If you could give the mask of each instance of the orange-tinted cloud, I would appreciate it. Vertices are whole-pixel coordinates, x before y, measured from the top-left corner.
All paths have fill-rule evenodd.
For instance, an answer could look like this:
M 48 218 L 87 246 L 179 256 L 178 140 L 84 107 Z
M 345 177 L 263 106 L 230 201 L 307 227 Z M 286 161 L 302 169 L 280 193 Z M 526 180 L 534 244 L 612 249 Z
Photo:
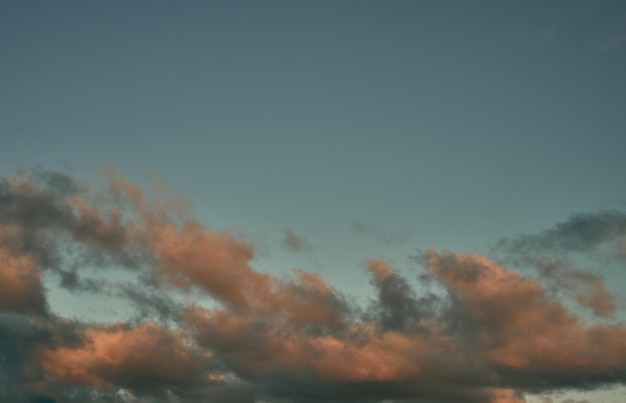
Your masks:
M 28 373 L 28 390 L 54 391 L 59 400 L 80 401 L 90 389 L 111 397 L 123 390 L 141 399 L 168 396 L 190 401 L 244 401 L 285 399 L 290 402 L 424 399 L 441 402 L 523 403 L 525 392 L 626 382 L 626 326 L 617 320 L 620 307 L 600 276 L 563 266 L 531 276 L 485 256 L 430 250 L 421 257 L 420 279 L 429 281 L 416 290 L 410 278 L 381 258 L 364 261 L 375 295 L 364 308 L 332 287 L 320 274 L 299 269 L 282 276 L 254 270 L 255 247 L 229 231 L 214 231 L 195 217 L 187 200 L 172 195 L 161 185 L 148 192 L 116 174 L 109 174 L 106 186 L 94 186 L 64 174 L 26 173 L 0 185 L 0 355 L 17 382 Z M 77 292 L 106 292 L 133 302 L 134 321 L 109 325 L 71 321 L 47 312 L 44 279 L 50 278 Z M 511 247 L 525 252 L 543 241 L 542 254 L 552 249 L 593 248 L 623 234 L 620 214 L 577 216 L 568 223 L 538 237 L 524 237 Z M 98 267 L 115 266 L 137 276 L 133 283 L 116 283 L 105 278 L 88 283 Z M 188 290 L 214 300 L 213 306 L 186 305 L 175 297 Z M 578 311 L 596 314 L 590 323 Z
M 606 317 L 616 312 L 617 304 L 615 296 L 607 290 L 602 280 L 598 278 L 594 278 L 587 281 L 583 286 L 584 288 L 577 293 L 576 297 L 578 302 L 582 305 L 592 309 L 597 316 Z
M 237 238 L 228 231 L 216 232 L 208 229 L 193 217 L 183 208 L 170 211 L 177 202 L 164 200 L 148 201 L 142 190 L 117 176 L 111 183 L 112 188 L 127 199 L 139 213 L 139 218 L 133 222 L 139 238 L 146 246 L 157 263 L 153 273 L 159 278 L 165 279 L 169 284 L 180 288 L 199 287 L 214 297 L 233 308 L 266 313 L 283 312 L 296 322 L 331 324 L 340 320 L 341 301 L 319 275 L 301 270 L 295 272 L 295 279 L 280 279 L 256 271 L 249 265 L 254 256 L 253 246 Z
M 227 355 L 229 351 L 233 352 L 233 363 L 241 373 L 256 377 L 261 377 L 282 371 L 294 377 L 311 375 L 326 380 L 350 382 L 379 381 L 397 381 L 417 377 L 422 370 L 419 364 L 421 355 L 432 354 L 417 338 L 393 332 L 378 333 L 374 324 L 355 324 L 348 327 L 340 334 L 309 333 L 305 327 L 294 327 L 292 323 L 282 318 L 271 318 L 245 315 L 238 315 L 232 311 L 195 309 L 183 314 L 184 321 L 196 329 L 200 343 Z
M 523 396 L 520 396 L 511 390 L 507 389 L 494 389 L 491 393 L 493 394 L 489 403 L 522 403 L 527 401 Z
M 537 279 L 527 279 L 514 270 L 503 268 L 500 264 L 481 255 L 476 256 L 446 252 L 440 254 L 434 251 L 428 251 L 428 264 L 431 271 L 446 287 L 455 305 L 455 312 L 468 327 L 467 333 L 486 358 L 509 368 L 542 368 L 547 370 L 562 369 L 608 370 L 626 363 L 626 329 L 622 324 L 587 326 L 563 305 L 546 294 Z
M 42 280 L 42 275 L 37 268 L 33 259 L 28 255 L 22 255 L 12 250 L 5 245 L 14 236 L 15 228 L 0 227 L 0 312 L 15 312 L 20 313 L 31 312 L 44 313 L 46 309 L 46 302 Z
M 75 347 L 42 348 L 37 353 L 37 358 L 47 375 L 59 381 L 108 389 L 112 385 L 137 389 L 147 388 L 156 384 L 164 388 L 196 383 L 198 377 L 204 377 L 207 383 L 217 376 L 206 373 L 205 358 L 202 354 L 189 348 L 181 332 L 167 329 L 158 324 L 149 322 L 133 327 L 126 324 L 118 324 L 100 328 L 86 329 L 83 336 L 83 343 Z

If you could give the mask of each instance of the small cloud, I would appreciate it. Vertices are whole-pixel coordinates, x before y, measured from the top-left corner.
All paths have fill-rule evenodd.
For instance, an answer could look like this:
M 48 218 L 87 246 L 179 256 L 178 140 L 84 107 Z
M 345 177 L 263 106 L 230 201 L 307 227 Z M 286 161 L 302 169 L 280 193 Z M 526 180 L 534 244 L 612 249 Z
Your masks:
M 389 233 L 384 231 L 380 228 L 370 223 L 368 223 L 357 220 L 352 226 L 353 231 L 363 234 L 372 234 L 382 243 L 389 246 L 394 246 L 402 244 L 410 240 L 413 236 L 412 232 L 407 230 L 408 231 L 393 232 Z
M 536 36 L 537 38 L 550 45 L 551 45 L 554 39 L 555 35 L 555 30 L 553 29 L 549 29 L 551 30 L 544 30 L 537 33 Z
M 587 252 L 595 250 L 608 243 L 613 243 L 626 237 L 626 212 L 612 210 L 593 213 L 582 213 L 570 215 L 565 221 L 561 222 L 549 229 L 537 234 L 523 234 L 513 238 L 502 238 L 495 247 L 512 254 L 523 255 L 536 254 L 540 252 L 562 253 L 567 252 Z
M 309 252 L 312 248 L 310 244 L 307 240 L 302 237 L 298 235 L 291 229 L 288 228 L 284 230 L 283 246 L 290 251 L 296 253 L 300 253 Z
M 626 32 L 620 33 L 611 35 L 598 45 L 598 48 L 602 50 L 607 51 L 613 48 L 619 47 L 626 44 Z
M 606 51 L 624 46 L 626 43 L 626 15 L 621 17 L 621 24 L 608 36 L 602 41 L 597 45 L 600 50 Z
M 518 36 L 519 40 L 528 44 L 542 45 L 546 45 L 551 46 L 554 41 L 556 34 L 556 29 L 546 29 L 533 32 L 526 32 Z

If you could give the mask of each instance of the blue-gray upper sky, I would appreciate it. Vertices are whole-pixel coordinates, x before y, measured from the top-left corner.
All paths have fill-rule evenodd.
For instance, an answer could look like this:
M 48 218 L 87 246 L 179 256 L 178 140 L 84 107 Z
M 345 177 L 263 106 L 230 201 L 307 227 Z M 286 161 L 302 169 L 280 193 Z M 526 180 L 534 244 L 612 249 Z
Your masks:
M 258 270 L 278 273 L 298 267 L 322 273 L 329 282 L 350 293 L 367 295 L 371 287 L 359 262 L 381 256 L 403 268 L 409 257 L 429 247 L 484 253 L 501 238 L 542 231 L 578 212 L 623 209 L 626 202 L 626 1 L 478 1 L 355 1 L 106 1 L 3 1 L 0 8 L 0 169 L 6 174 L 17 164 L 66 170 L 83 178 L 94 178 L 99 167 L 110 166 L 141 182 L 146 169 L 191 201 L 198 217 L 216 229 L 235 228 L 260 250 L 253 264 Z M 617 402 L 619 398 L 605 394 L 604 401 Z

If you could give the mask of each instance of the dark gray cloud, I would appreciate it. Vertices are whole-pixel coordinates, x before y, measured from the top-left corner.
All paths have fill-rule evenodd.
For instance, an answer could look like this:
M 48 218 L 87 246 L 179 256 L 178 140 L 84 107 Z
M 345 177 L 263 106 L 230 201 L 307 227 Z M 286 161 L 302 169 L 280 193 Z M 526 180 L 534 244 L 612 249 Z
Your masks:
M 376 288 L 378 295 L 372 306 L 372 312 L 377 318 L 378 323 L 386 330 L 406 330 L 408 324 L 418 325 L 420 318 L 432 318 L 438 299 L 434 294 L 430 293 L 424 296 L 417 296 L 408 281 L 403 277 L 384 260 L 367 260 L 366 265 L 368 270 L 372 272 L 371 283 Z
M 82 342 L 80 335 L 80 324 L 69 320 L 62 320 L 48 315 L 44 316 L 32 314 L 2 313 L 0 317 L 0 378 L 4 387 L 0 389 L 0 397 L 5 401 L 27 402 L 44 401 L 57 401 L 37 390 L 37 386 L 46 381 L 45 374 L 39 365 L 30 358 L 41 348 L 54 348 L 65 345 L 70 346 L 79 346 Z
M 526 234 L 511 238 L 505 238 L 499 241 L 496 248 L 515 254 L 526 254 L 544 252 L 558 253 L 563 252 L 569 252 L 584 253 L 605 243 L 617 242 L 626 237 L 626 214 L 619 211 L 607 211 L 598 213 L 583 213 L 571 215 L 566 221 L 559 223 L 554 227 L 537 234 Z
M 359 221 L 357 220 L 352 226 L 352 230 L 357 233 L 373 235 L 378 241 L 386 245 L 391 246 L 399 245 L 405 243 L 410 240 L 413 236 L 412 232 L 408 231 L 394 232 L 387 232 L 376 226 L 370 223 Z
M 566 220 L 544 231 L 534 234 L 523 234 L 516 237 L 501 239 L 492 249 L 492 253 L 501 260 L 515 266 L 534 269 L 547 288 L 556 295 L 568 298 L 582 306 L 588 308 L 598 317 L 611 317 L 617 310 L 618 298 L 609 292 L 604 283 L 602 267 L 616 264 L 620 265 L 625 261 L 623 252 L 626 245 L 626 214 L 621 211 L 604 211 L 597 213 L 585 213 L 573 214 Z
M 297 253 L 303 253 L 310 252 L 312 248 L 310 243 L 305 239 L 297 234 L 291 229 L 285 229 L 284 231 L 283 246 L 292 252 Z
M 156 320 L 162 323 L 166 323 L 170 321 L 176 320 L 178 314 L 183 308 L 182 304 L 178 303 L 166 293 L 158 289 L 147 287 L 145 285 L 128 283 L 123 283 L 112 289 L 112 293 L 117 296 L 128 300 L 132 303 L 135 309 L 137 319 L 142 321 L 147 320 Z
M 122 222 L 119 213 L 121 206 L 110 203 L 103 208 L 96 203 L 97 195 L 91 194 L 86 185 L 63 173 L 35 171 L 23 171 L 10 179 L 4 178 L 0 179 L 0 226 L 18 229 L 4 239 L 4 243 L 13 250 L 34 257 L 42 269 L 59 269 L 64 264 L 63 255 L 69 252 L 80 254 L 81 259 L 90 259 L 90 263 L 112 263 L 127 266 L 137 265 L 142 258 L 138 245 L 128 242 L 128 226 Z M 69 245 L 71 250 L 62 250 Z

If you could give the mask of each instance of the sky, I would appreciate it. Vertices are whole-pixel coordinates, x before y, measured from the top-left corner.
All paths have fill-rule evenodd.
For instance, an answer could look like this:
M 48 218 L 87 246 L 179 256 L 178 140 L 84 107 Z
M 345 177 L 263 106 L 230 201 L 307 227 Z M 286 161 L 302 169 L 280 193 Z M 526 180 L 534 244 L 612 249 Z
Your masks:
M 626 3 L 622 1 L 210 1 L 21 1 L 0 3 L 0 400 L 20 402 L 231 402 L 311 403 L 320 402 L 619 403 L 626 394 L 626 134 Z

